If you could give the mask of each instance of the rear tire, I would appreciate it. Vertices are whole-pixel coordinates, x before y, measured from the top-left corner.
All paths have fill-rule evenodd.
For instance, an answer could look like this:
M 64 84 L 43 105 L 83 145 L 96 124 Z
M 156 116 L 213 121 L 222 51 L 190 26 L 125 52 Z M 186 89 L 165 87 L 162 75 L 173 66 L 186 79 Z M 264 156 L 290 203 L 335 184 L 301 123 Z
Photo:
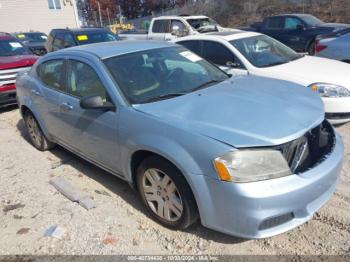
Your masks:
M 307 53 L 308 51 L 309 55 L 315 55 L 315 49 L 316 45 L 315 41 L 312 41 L 308 46 Z
M 54 148 L 56 144 L 49 141 L 44 134 L 41 129 L 38 122 L 34 116 L 30 111 L 27 111 L 24 116 L 24 119 L 27 131 L 28 134 L 31 142 L 34 147 L 41 151 L 45 151 Z
M 140 165 L 137 170 L 137 187 L 141 197 L 151 217 L 163 225 L 174 230 L 181 230 L 186 228 L 193 224 L 198 218 L 198 213 L 195 200 L 191 190 L 187 182 L 179 170 L 169 162 L 162 158 L 157 156 L 152 156 L 145 159 Z

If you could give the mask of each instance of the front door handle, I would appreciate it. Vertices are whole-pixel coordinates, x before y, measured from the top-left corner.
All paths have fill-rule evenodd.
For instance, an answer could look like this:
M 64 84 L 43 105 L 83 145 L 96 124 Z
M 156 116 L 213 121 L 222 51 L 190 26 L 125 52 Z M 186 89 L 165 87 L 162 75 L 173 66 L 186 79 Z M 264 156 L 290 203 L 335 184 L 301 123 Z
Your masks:
M 32 88 L 31 93 L 36 96 L 41 96 L 40 92 L 34 89 L 33 90 Z
M 61 107 L 61 109 L 68 111 L 69 111 L 73 110 L 73 106 L 68 103 L 62 103 L 60 107 Z

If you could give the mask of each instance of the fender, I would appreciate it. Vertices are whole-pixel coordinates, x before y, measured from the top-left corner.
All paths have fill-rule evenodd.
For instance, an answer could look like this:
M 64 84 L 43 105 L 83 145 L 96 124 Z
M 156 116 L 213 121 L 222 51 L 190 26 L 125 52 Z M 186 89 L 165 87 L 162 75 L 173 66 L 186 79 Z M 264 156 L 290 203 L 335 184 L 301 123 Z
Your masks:
M 198 175 L 203 174 L 203 172 L 191 155 L 184 147 L 168 138 L 164 136 L 159 136 L 159 134 L 154 135 L 152 134 L 140 134 L 130 143 L 121 148 L 122 163 L 126 163 L 123 166 L 123 172 L 126 176 L 128 181 L 132 182 L 131 160 L 134 153 L 141 150 L 148 151 L 152 152 L 161 156 L 169 161 L 177 167 L 182 173 L 188 181 L 192 179 L 190 174 L 194 174 Z

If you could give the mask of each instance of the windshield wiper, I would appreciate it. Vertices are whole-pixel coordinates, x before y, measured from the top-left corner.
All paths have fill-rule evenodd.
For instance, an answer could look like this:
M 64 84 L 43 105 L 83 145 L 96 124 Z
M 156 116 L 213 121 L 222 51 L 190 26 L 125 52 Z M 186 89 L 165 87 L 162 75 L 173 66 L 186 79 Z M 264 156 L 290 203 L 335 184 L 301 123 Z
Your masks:
M 171 98 L 181 96 L 186 94 L 188 93 L 182 92 L 178 92 L 176 93 L 171 93 L 159 95 L 151 98 L 145 101 L 144 103 L 154 102 L 157 101 Z
M 203 89 L 213 84 L 218 83 L 223 81 L 225 80 L 211 80 L 207 82 L 206 82 L 191 90 L 191 92 L 197 91 L 201 89 Z

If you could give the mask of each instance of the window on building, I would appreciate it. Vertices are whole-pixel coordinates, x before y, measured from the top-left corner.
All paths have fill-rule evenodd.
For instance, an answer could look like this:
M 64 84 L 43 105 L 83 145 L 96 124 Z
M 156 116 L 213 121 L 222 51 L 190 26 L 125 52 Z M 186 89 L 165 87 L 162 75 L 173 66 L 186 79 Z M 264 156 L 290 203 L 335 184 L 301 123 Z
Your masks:
M 48 0 L 48 3 L 49 9 L 61 9 L 61 4 L 60 0 Z

